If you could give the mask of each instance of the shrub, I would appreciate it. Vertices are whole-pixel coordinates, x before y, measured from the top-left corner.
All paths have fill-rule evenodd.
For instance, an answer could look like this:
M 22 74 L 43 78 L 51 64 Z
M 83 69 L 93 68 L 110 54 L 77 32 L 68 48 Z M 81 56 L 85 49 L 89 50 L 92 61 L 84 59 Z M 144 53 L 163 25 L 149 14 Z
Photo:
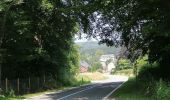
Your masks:
M 155 100 L 170 100 L 170 87 L 168 87 L 168 85 L 165 80 L 164 82 L 162 79 L 159 65 L 155 63 L 156 64 L 146 64 L 140 68 L 138 75 L 138 78 L 141 83 L 142 81 L 144 85 L 145 83 L 145 89 L 146 87 L 145 92 L 146 90 L 145 95 L 149 96 L 153 96 L 151 97 Z
M 121 59 L 118 61 L 118 65 L 115 67 L 119 70 L 132 68 L 130 60 L 126 59 Z
M 4 92 L 4 96 L 7 97 L 15 97 L 15 93 L 13 89 L 9 89 L 11 90 Z
M 156 83 L 155 90 L 155 91 L 154 95 L 153 95 L 156 100 L 170 100 L 170 87 L 168 87 L 168 84 L 161 80 L 160 81 Z
M 149 80 L 159 80 L 161 78 L 160 71 L 159 72 L 160 68 L 157 64 L 150 65 L 152 64 L 145 64 L 145 65 L 141 67 L 138 73 L 138 79 L 146 81 Z

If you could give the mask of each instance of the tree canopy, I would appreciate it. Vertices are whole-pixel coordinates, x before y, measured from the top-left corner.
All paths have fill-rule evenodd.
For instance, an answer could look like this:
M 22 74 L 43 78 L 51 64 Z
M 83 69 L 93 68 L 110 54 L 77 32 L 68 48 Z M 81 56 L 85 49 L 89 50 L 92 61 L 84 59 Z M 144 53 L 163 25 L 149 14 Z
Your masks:
M 126 46 L 128 51 L 129 58 L 133 61 L 140 55 L 148 54 L 149 58 L 149 62 L 158 62 L 161 66 L 162 75 L 167 76 L 170 70 L 169 66 L 170 47 L 170 12 L 169 14 L 170 6 L 170 1 L 166 0 L 97 0 L 0 0 L 0 21 L 1 33 L 0 38 L 1 54 L 3 59 L 2 64 L 3 71 L 5 76 L 5 70 L 16 70 L 12 72 L 17 76 L 24 76 L 19 74 L 21 74 L 24 72 L 24 75 L 32 73 L 31 75 L 37 74 L 39 75 L 45 72 L 49 72 L 51 74 L 55 77 L 57 71 L 57 76 L 64 75 L 63 72 L 69 73 L 71 68 L 78 65 L 77 60 L 78 55 L 74 46 L 73 39 L 75 33 L 80 29 L 79 33 L 83 32 L 91 36 L 100 40 L 100 43 L 105 43 L 109 46 Z
M 160 71 L 163 75 L 164 76 L 168 76 L 170 71 L 169 65 L 170 55 L 170 15 L 169 11 L 170 9 L 170 1 L 166 0 L 165 1 L 159 0 L 103 0 L 88 0 L 88 2 L 84 5 L 89 11 L 82 9 L 82 10 L 87 17 L 87 22 L 84 26 L 87 31 L 86 31 L 89 36 L 92 36 L 100 39 L 100 43 L 105 43 L 109 46 L 126 46 L 127 49 L 129 53 L 128 52 L 129 59 L 130 57 L 132 61 L 134 61 L 141 55 L 143 55 L 148 54 L 149 58 L 148 59 L 150 63 L 157 62 L 161 65 L 161 67 Z M 93 5 L 93 9 L 92 9 L 90 5 Z
M 1 45 L 2 63 L 2 78 L 15 78 L 19 77 L 23 78 L 30 77 L 36 77 L 44 75 L 50 75 L 56 79 L 63 82 L 69 82 L 72 78 L 72 76 L 78 72 L 79 63 L 78 58 L 79 60 L 79 55 L 73 40 L 74 34 L 77 32 L 75 19 L 71 17 L 71 14 L 66 14 L 61 11 L 57 11 L 58 8 L 62 8 L 68 6 L 64 2 L 56 0 L 9 0 L 7 1 L 5 0 L 0 2 L 0 20 L 2 23 L 0 26 L 2 27 L 1 31 L 3 31 L 3 36 L 1 33 L 0 39 L 2 39 Z

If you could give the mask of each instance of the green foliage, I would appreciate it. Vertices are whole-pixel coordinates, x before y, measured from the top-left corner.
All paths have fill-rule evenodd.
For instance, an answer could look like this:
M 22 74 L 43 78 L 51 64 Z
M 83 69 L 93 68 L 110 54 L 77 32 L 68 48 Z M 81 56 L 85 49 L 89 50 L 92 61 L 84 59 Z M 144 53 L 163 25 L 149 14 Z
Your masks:
M 168 79 L 170 75 L 170 37 L 170 13 L 168 13 L 170 9 L 170 1 L 156 0 L 92 0 L 87 1 L 81 0 L 68 0 L 70 1 L 56 0 L 0 0 L 0 49 L 2 68 L 2 77 L 15 78 L 20 77 L 24 78 L 30 76 L 41 76 L 44 74 L 51 75 L 57 80 L 66 84 L 71 82 L 73 77 L 78 71 L 78 63 L 79 55 L 75 49 L 73 39 L 74 35 L 78 30 L 76 29 L 80 28 L 90 36 L 96 37 L 100 37 L 100 43 L 105 43 L 109 46 L 119 46 L 125 45 L 128 49 L 128 57 L 131 58 L 131 61 L 135 62 L 140 55 L 148 54 L 148 61 L 153 64 L 156 60 L 160 67 L 151 68 L 146 71 L 141 71 L 141 73 L 151 73 L 151 76 L 156 76 L 166 78 Z M 98 61 L 98 56 L 89 54 L 86 60 L 93 66 L 93 62 Z M 137 66 L 145 65 L 145 61 L 141 61 L 137 61 Z M 127 68 L 129 62 L 122 61 L 123 68 Z M 79 25 L 76 25 L 78 21 Z
M 77 31 L 75 27 L 77 27 L 75 20 L 70 13 L 66 13 L 63 11 L 57 11 L 56 8 L 64 8 L 69 5 L 63 3 L 63 1 L 59 1 L 37 0 L 38 1 L 32 0 L 20 0 L 16 2 L 12 1 L 7 1 L 3 0 L 0 4 L 0 22 L 5 22 L 0 24 L 1 29 L 0 30 L 4 32 L 3 39 L 0 34 L 0 41 L 2 38 L 2 42 L 0 44 L 1 53 L 3 58 L 2 63 L 2 79 L 8 77 L 8 79 L 13 79 L 18 77 L 23 78 L 43 76 L 44 74 L 51 76 L 56 80 L 62 83 L 69 83 L 73 77 L 78 71 L 79 67 L 79 55 L 77 49 L 74 44 L 73 39 L 74 35 Z
M 111 96 L 112 98 L 116 98 L 115 97 L 121 100 L 137 100 L 135 99 L 140 100 L 168 100 L 170 99 L 169 92 L 170 94 L 170 90 L 168 85 L 165 81 L 159 80 L 161 81 L 153 80 L 147 80 L 145 81 L 137 80 L 134 78 L 130 78 L 126 83 Z
M 158 82 L 157 83 L 155 88 L 155 92 L 154 97 L 156 100 L 169 100 L 170 98 L 170 94 L 169 96 L 170 92 L 170 87 L 167 85 L 168 84 L 161 80 Z
M 14 90 L 10 89 L 9 91 L 5 91 L 4 96 L 7 97 L 15 97 L 15 93 Z
M 158 64 L 157 63 L 153 64 L 152 65 L 150 64 L 146 64 L 142 66 L 139 70 L 138 74 L 138 78 L 144 80 L 144 81 L 149 80 L 155 79 L 158 80 L 160 79 L 162 75 L 161 74 L 159 70 L 160 70 L 160 68 Z
M 102 70 L 102 66 L 100 62 L 97 62 L 95 63 L 91 66 L 89 70 L 91 71 L 89 72 L 95 72 L 100 70 L 101 68 Z
M 124 69 L 120 70 L 113 70 L 112 73 L 114 75 L 122 75 L 131 77 L 134 76 L 133 69 Z
M 143 56 L 138 59 L 137 58 L 136 65 L 140 71 L 140 67 L 141 68 L 146 65 L 148 64 L 148 56 L 147 55 L 145 56 L 143 58 Z
M 161 79 L 162 76 L 160 72 L 159 73 L 160 68 L 159 64 L 156 63 L 152 64 L 148 64 L 146 58 L 147 60 L 147 57 L 143 57 L 145 58 L 139 59 L 137 61 L 137 66 L 139 69 L 138 76 L 136 77 L 131 78 L 119 89 L 112 95 L 112 97 L 116 97 L 121 100 L 155 100 L 169 100 L 170 98 L 169 94 L 170 92 L 169 84 L 168 80 L 165 80 Z
M 128 58 L 130 58 L 132 62 L 134 62 L 142 55 L 148 54 L 148 60 L 150 63 L 154 63 L 155 61 L 159 63 L 161 67 L 160 72 L 162 72 L 162 77 L 166 77 L 167 78 L 169 77 L 170 69 L 168 66 L 170 66 L 169 60 L 170 60 L 170 24 L 170 13 L 166 13 L 170 10 L 170 1 L 166 0 L 167 1 L 157 0 L 103 0 L 91 0 L 84 3 L 83 1 L 79 1 L 83 3 L 81 3 L 76 6 L 77 8 L 78 17 L 82 20 L 80 22 L 85 32 L 90 36 L 100 38 L 100 43 L 105 43 L 109 46 L 126 46 L 128 50 Z M 84 15 L 78 13 L 82 13 L 82 11 Z
M 83 75 L 77 75 L 76 77 L 75 75 L 75 80 L 71 82 L 73 83 L 70 85 L 75 86 L 80 86 L 84 84 L 88 84 L 91 83 L 91 79 L 87 76 Z
M 153 99 L 145 95 L 144 90 L 145 92 L 144 88 L 145 90 L 145 84 L 141 82 L 138 81 L 137 84 L 135 78 L 130 78 L 125 84 L 116 91 L 115 92 L 112 96 L 111 94 L 111 98 L 118 98 L 120 100 L 151 100 Z
M 99 60 L 100 60 L 100 56 L 104 54 L 102 50 L 98 50 L 98 48 L 95 52 L 95 53 L 92 54 L 87 52 L 82 52 L 80 58 L 82 61 L 86 61 L 89 65 L 90 63 L 90 67 L 89 71 L 93 72 L 97 71 L 102 68 L 102 66 Z
M 0 100 L 21 100 L 25 98 L 19 97 L 11 97 L 13 98 L 9 97 L 0 96 Z
M 128 69 L 132 68 L 132 64 L 131 64 L 130 60 L 126 59 L 120 59 L 118 62 L 117 66 L 116 67 L 117 70 Z

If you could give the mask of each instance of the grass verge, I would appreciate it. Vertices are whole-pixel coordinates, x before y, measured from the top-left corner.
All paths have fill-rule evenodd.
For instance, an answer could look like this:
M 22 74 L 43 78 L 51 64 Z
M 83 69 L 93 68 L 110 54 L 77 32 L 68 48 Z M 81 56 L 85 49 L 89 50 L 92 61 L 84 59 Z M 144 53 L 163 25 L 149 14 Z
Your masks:
M 111 74 L 117 75 L 120 75 L 132 77 L 134 76 L 133 73 L 133 69 L 124 69 L 120 70 L 117 70 Z
M 44 91 L 42 92 L 32 93 L 23 95 L 20 97 L 12 97 L 14 98 L 6 97 L 2 97 L 4 96 L 0 97 L 0 100 L 20 100 L 28 98 L 35 96 L 37 96 L 48 93 L 55 92 L 62 90 L 67 90 L 74 87 L 83 85 L 91 83 L 92 80 L 102 80 L 107 79 L 107 77 L 101 73 L 96 72 L 94 73 L 86 73 L 80 74 L 74 78 L 76 78 L 75 82 L 73 82 L 73 84 L 71 86 L 61 87 L 57 89 Z
M 0 96 L 0 100 L 21 100 L 25 98 L 23 97 L 8 97 Z
M 22 99 L 23 97 L 24 99 L 32 97 L 37 96 L 48 93 L 60 91 L 58 90 L 64 90 L 65 88 L 63 86 L 62 88 L 51 90 L 49 90 L 41 92 L 33 93 L 22 95 Z
M 115 99 L 115 98 L 119 100 L 151 100 L 150 98 L 145 95 L 145 90 L 144 86 L 145 88 L 144 84 L 136 81 L 135 78 L 130 78 L 127 82 L 122 85 L 117 91 L 114 91 L 116 92 L 109 97 L 114 99 Z
M 79 75 L 74 78 L 76 78 L 75 82 L 71 83 L 73 84 L 69 86 L 64 86 L 57 89 L 44 91 L 43 92 L 33 93 L 23 95 L 22 98 L 29 98 L 34 96 L 38 96 L 43 94 L 55 92 L 64 90 L 68 90 L 74 87 L 81 86 L 81 85 L 90 84 L 91 82 L 91 81 L 87 76 L 83 75 Z M 15 100 L 19 100 L 21 99 L 17 99 Z
M 93 72 L 95 73 L 83 73 L 79 74 L 78 79 L 82 79 L 92 81 L 100 80 L 104 80 L 108 78 L 107 76 L 102 73 L 98 72 Z

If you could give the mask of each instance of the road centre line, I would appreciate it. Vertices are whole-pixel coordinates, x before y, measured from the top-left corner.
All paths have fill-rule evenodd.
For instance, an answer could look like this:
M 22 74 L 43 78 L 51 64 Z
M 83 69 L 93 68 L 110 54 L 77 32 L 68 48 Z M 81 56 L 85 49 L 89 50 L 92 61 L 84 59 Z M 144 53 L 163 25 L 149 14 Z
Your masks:
M 56 100 L 61 100 L 74 95 L 80 93 L 91 89 L 95 87 L 97 87 L 97 84 L 96 86 L 92 86 L 89 88 L 76 92 L 68 95 L 60 98 Z

